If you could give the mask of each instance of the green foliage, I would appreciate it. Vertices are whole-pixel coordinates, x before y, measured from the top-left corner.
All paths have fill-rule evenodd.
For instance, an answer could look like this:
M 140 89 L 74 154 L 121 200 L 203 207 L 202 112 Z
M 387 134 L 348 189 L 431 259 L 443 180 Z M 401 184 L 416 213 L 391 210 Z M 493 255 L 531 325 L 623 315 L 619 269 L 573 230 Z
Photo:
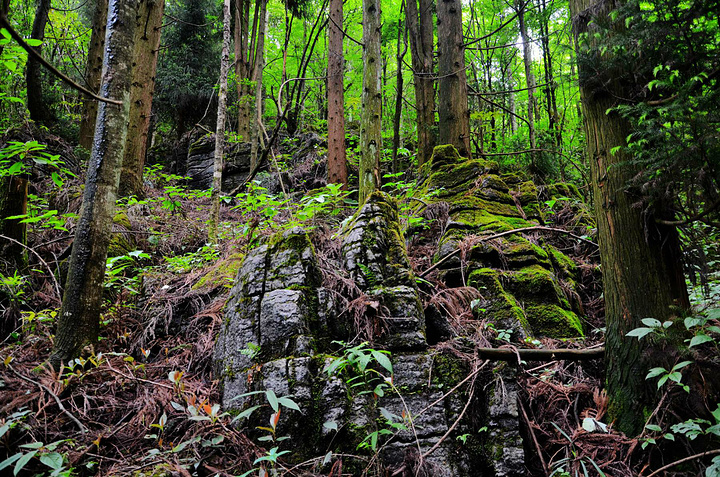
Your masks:
M 11 455 L 0 463 L 0 471 L 12 466 L 12 472 L 15 477 L 34 459 L 39 460 L 44 466 L 50 470 L 49 476 L 54 477 L 65 476 L 69 477 L 73 469 L 65 469 L 66 461 L 66 456 L 56 449 L 61 445 L 70 441 L 67 439 L 63 439 L 47 444 L 37 441 L 19 445 L 19 451 Z M 9 431 L 21 424 L 31 411 L 21 411 L 12 414 L 6 418 L 2 426 L 0 426 L 0 440 L 4 438 Z

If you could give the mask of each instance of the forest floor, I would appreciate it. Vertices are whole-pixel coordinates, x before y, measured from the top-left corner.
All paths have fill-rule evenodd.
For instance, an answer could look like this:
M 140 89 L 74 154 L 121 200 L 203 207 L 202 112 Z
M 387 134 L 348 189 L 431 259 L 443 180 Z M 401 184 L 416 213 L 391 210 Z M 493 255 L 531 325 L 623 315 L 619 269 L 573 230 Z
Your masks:
M 205 194 L 185 190 L 180 179 L 154 170 L 147 178 L 151 184 L 144 199 L 125 201 L 116 220 L 113 245 L 125 251 L 110 261 L 106 282 L 106 306 L 102 316 L 101 339 L 96 347 L 56 372 L 44 364 L 52 347 L 55 319 L 60 303 L 59 288 L 45 267 L 61 274 L 72 236 L 62 228 L 37 222 L 31 229 L 29 245 L 44 261 L 31 254 L 32 272 L 26 277 L 4 277 L 3 286 L 12 292 L 4 300 L 5 319 L 16 319 L 16 328 L 0 345 L 0 463 L 8 463 L 2 474 L 17 469 L 16 475 L 136 475 L 221 476 L 240 475 L 253 468 L 253 461 L 266 455 L 266 450 L 246 437 L 220 409 L 218 384 L 212 373 L 213 348 L 227 294 L 243 254 L 263 236 L 296 222 L 313 229 L 313 240 L 320 253 L 332 257 L 340 249 L 333 233 L 355 207 L 343 207 L 343 196 L 329 189 L 286 202 L 255 189 L 255 203 L 234 208 L 238 201 L 224 207 L 220 246 L 207 245 L 206 222 L 209 199 Z M 603 423 L 608 401 L 602 389 L 602 362 L 553 361 L 537 366 L 520 366 L 521 407 L 529 475 L 599 475 L 600 471 L 613 476 L 649 475 L 648 464 L 656 466 L 662 452 L 646 442 L 658 436 L 650 431 L 632 440 Z M 599 346 L 603 339 L 602 289 L 597 277 L 597 256 L 583 252 L 574 256 L 587 271 L 584 296 L 589 330 L 583 343 L 544 339 L 533 346 L 550 348 Z M 409 241 L 409 258 L 418 273 L 429 267 L 439 233 L 431 221 L 422 236 Z M 493 346 L 506 345 L 498 331 L 473 322 L 471 310 L 457 310 L 455 326 L 474 328 L 478 340 Z M 77 179 L 51 198 L 52 207 L 61 213 L 78 212 L 80 183 Z M 278 462 L 280 475 L 333 475 L 330 468 L 290 469 Z M 704 293 L 696 293 L 695 301 L 717 302 L 720 289 L 716 280 Z M 571 209 L 558 206 L 552 213 L 559 227 Z M 437 293 L 439 284 L 429 275 L 427 300 Z M 572 254 L 572 244 L 556 244 Z M 35 193 L 42 197 L 42 186 Z

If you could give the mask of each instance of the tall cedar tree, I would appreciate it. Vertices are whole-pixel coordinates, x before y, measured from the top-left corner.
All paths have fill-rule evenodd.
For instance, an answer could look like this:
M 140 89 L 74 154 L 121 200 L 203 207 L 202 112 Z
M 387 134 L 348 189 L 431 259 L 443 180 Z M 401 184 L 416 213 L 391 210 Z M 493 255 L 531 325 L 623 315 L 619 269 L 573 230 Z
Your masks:
M 439 143 L 444 144 L 450 144 L 456 147 L 461 157 L 471 158 L 470 142 L 467 77 L 465 69 L 465 50 L 463 36 L 462 13 L 462 0 L 442 0 L 437 3 L 438 47 L 438 60 L 439 86 L 438 90 L 439 120 Z
M 655 218 L 659 216 L 637 206 L 637 199 L 628 185 L 638 171 L 631 158 L 623 149 L 628 134 L 632 129 L 630 123 L 612 110 L 624 98 L 630 97 L 629 89 L 633 87 L 628 69 L 630 64 L 618 65 L 614 68 L 605 68 L 603 64 L 612 61 L 611 53 L 599 51 L 595 34 L 598 23 L 608 23 L 611 10 L 618 6 L 613 1 L 571 0 L 570 5 L 578 50 L 581 99 L 585 116 L 586 154 L 590 165 L 593 197 L 602 265 L 606 318 L 606 384 L 610 400 L 609 415 L 616 423 L 617 428 L 629 435 L 636 435 L 642 431 L 646 417 L 654 408 L 659 395 L 645 377 L 651 365 L 650 360 L 657 357 L 648 341 L 626 336 L 629 331 L 642 326 L 642 318 L 651 317 L 663 322 L 673 317 L 675 309 L 688 309 L 689 303 L 680 258 L 678 233 L 673 226 L 656 224 Z M 586 43 L 580 44 L 577 37 L 586 33 Z M 625 24 L 616 21 L 613 28 L 622 29 Z
M 96 0 L 92 23 L 92 30 L 85 74 L 85 82 L 90 90 L 95 91 L 99 90 L 102 75 L 103 57 L 105 42 L 108 0 Z M 98 104 L 97 100 L 90 98 L 83 99 L 83 111 L 80 125 L 79 138 L 79 145 L 89 151 L 92 149 L 98 108 Z
M 80 354 L 86 345 L 92 345 L 97 341 L 107 254 L 123 156 L 125 148 L 130 102 L 130 85 L 132 80 L 133 38 L 139 1 L 134 0 L 110 0 L 107 21 L 106 44 L 101 92 L 101 96 L 122 101 L 122 107 L 102 102 L 99 106 L 95 137 L 87 172 L 85 188 L 71 255 L 63 300 L 58 322 L 55 342 L 49 361 L 55 368 Z
M 217 232 L 219 221 L 220 199 L 222 180 L 223 158 L 225 143 L 225 139 L 224 135 L 227 112 L 228 74 L 230 63 L 230 59 L 229 55 L 231 34 L 230 33 L 231 16 L 230 9 L 230 0 L 224 0 L 223 9 L 223 44 L 221 56 L 216 129 L 213 173 L 212 194 L 212 205 L 209 229 L 209 237 L 211 242 L 217 243 Z
M 141 0 L 136 22 L 134 42 L 133 76 L 131 90 L 131 102 L 128 137 L 121 175 L 119 195 L 124 196 L 132 195 L 143 196 L 143 172 L 149 140 L 151 114 L 156 72 L 161 35 L 161 31 L 165 0 Z
M 27 107 L 32 120 L 41 123 L 49 123 L 52 119 L 52 114 L 46 102 L 43 92 L 43 82 L 40 62 L 31 56 L 27 59 L 26 76 L 27 100 Z M 35 16 L 32 29 L 31 38 L 42 41 L 45 36 L 45 28 L 49 18 L 49 13 L 51 6 L 51 0 L 38 0 Z M 35 47 L 37 53 L 41 53 L 42 46 Z
M 328 45 L 328 86 L 327 90 L 328 104 L 328 183 L 343 184 L 346 188 L 348 179 L 345 146 L 344 90 L 344 72 L 343 33 L 342 29 L 343 21 L 343 0 L 331 0 L 329 4 Z
M 435 94 L 433 72 L 433 15 L 432 0 L 408 0 L 406 8 L 407 25 L 410 45 L 416 103 L 416 119 L 418 139 L 417 156 L 419 166 L 430 160 L 436 143 L 435 124 Z
M 380 186 L 379 168 L 382 149 L 382 104 L 381 81 L 381 4 L 379 0 L 363 0 L 363 74 L 362 107 L 360 142 L 359 201 L 361 206 L 369 195 Z

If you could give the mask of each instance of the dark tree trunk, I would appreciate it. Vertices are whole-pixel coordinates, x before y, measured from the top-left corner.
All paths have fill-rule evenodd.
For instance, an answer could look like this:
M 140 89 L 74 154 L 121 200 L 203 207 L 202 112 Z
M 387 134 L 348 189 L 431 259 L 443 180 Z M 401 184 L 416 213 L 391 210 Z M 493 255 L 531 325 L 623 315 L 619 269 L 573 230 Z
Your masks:
M 93 17 L 92 30 L 87 62 L 85 77 L 86 85 L 93 91 L 99 91 L 102 70 L 105 40 L 108 0 L 97 0 Z M 88 98 L 83 99 L 83 112 L 80 125 L 79 138 L 79 145 L 91 152 L 97 115 L 98 103 L 95 99 Z
M 641 320 L 649 316 L 662 321 L 670 319 L 678 309 L 688 309 L 689 303 L 680 258 L 678 234 L 675 227 L 655 225 L 653 215 L 636 206 L 638 198 L 633 196 L 628 184 L 638 171 L 628 163 L 631 159 L 627 154 L 614 148 L 625 146 L 625 139 L 631 129 L 631 125 L 616 113 L 606 111 L 618 104 L 618 98 L 628 97 L 626 86 L 619 84 L 617 71 L 601 79 L 592 77 L 605 68 L 597 63 L 611 60 L 592 47 L 584 52 L 578 46 L 581 99 L 585 115 L 587 158 L 589 162 L 602 267 L 606 316 L 606 384 L 610 400 L 609 415 L 618 429 L 633 437 L 642 431 L 646 416 L 655 408 L 658 396 L 654 384 L 645 380 L 648 368 L 660 363 L 649 363 L 652 355 L 650 341 L 626 337 L 628 332 L 642 325 Z M 596 15 L 606 17 L 615 6 L 613 2 L 586 0 L 571 0 L 570 7 L 576 36 L 587 31 L 592 45 L 594 37 L 588 22 Z M 591 58 L 594 66 L 592 72 L 582 57 Z
M 369 195 L 380 186 L 379 168 L 382 149 L 382 105 L 381 82 L 381 5 L 380 0 L 363 0 L 363 71 L 362 110 L 360 142 L 359 201 L 361 207 Z
M 132 79 L 133 39 L 138 2 L 126 0 L 110 0 L 107 19 L 106 50 L 101 91 L 102 96 L 122 101 L 122 107 L 102 102 L 99 106 L 92 153 L 89 161 L 83 198 L 72 250 L 61 311 L 59 315 L 55 343 L 49 360 L 55 368 L 80 354 L 86 345 L 92 346 L 97 341 L 102 303 L 104 274 L 122 162 L 124 153 L 130 104 L 130 87 Z
M 27 59 L 26 73 L 27 105 L 30 117 L 33 121 L 44 124 L 51 122 L 53 118 L 44 96 L 41 64 L 31 56 Z M 31 38 L 39 40 L 44 40 L 45 34 L 45 27 L 48 20 L 51 3 L 50 0 L 38 0 L 37 7 L 32 29 Z M 42 47 L 38 46 L 34 49 L 41 54 Z
M 27 178 L 20 176 L 7 176 L 0 179 L 0 234 L 10 238 L 22 244 L 26 244 L 27 232 L 27 225 L 18 219 L 4 219 L 13 216 L 27 214 L 27 204 L 28 182 Z M 0 238 L 0 257 L 11 264 L 21 274 L 27 270 L 28 266 L 27 250 L 19 244 Z M 3 273 L 12 275 L 12 270 L 4 270 Z
M 408 0 L 406 6 L 406 14 L 414 78 L 414 86 L 416 99 L 418 140 L 417 151 L 418 165 L 422 165 L 431 158 L 436 141 L 435 126 L 435 95 L 433 73 L 433 31 L 432 0 L 419 0 L 419 11 L 418 7 L 418 0 Z
M 437 5 L 438 42 L 439 106 L 439 130 L 438 139 L 441 144 L 450 144 L 456 147 L 461 157 L 471 158 L 470 141 L 467 81 L 465 66 L 462 15 L 462 0 L 440 0 Z
M 402 66 L 403 60 L 408 48 L 407 37 L 407 29 L 403 29 L 401 20 L 402 12 L 398 20 L 397 54 L 396 59 L 397 68 L 396 75 L 396 92 L 393 125 L 392 171 L 395 174 L 398 170 L 398 150 L 400 146 L 400 132 L 402 109 L 402 101 L 404 84 Z M 400 47 L 403 37 L 404 39 L 404 48 L 401 52 Z
M 329 7 L 330 20 L 328 24 L 328 77 L 327 84 L 328 112 L 328 183 L 340 183 L 347 187 L 347 166 L 345 146 L 344 90 L 344 71 L 343 32 L 341 28 L 343 24 L 343 0 L 331 0 Z
M 141 0 L 135 28 L 133 74 L 131 90 L 128 136 L 120 181 L 119 196 L 125 196 L 134 195 L 143 196 L 143 172 L 146 157 L 151 114 L 163 14 L 165 4 L 165 0 Z
M 263 110 L 263 73 L 265 62 L 264 54 L 265 52 L 265 38 L 267 23 L 267 0 L 257 0 L 260 8 L 255 10 L 258 16 L 257 21 L 258 26 L 257 35 L 257 45 L 255 57 L 253 79 L 255 83 L 255 93 L 254 97 L 255 103 L 253 114 L 251 115 L 253 119 L 251 130 L 251 170 L 256 169 L 259 158 L 259 148 L 262 141 L 262 131 L 260 124 L 262 120 Z
M 533 151 L 531 154 L 531 166 L 534 173 L 538 172 L 535 170 L 536 162 L 536 152 L 534 151 L 537 147 L 536 142 L 535 119 L 536 107 L 536 97 L 535 99 L 536 83 L 534 74 L 532 71 L 532 61 L 530 45 L 530 40 L 525 21 L 525 10 L 526 4 L 519 0 L 516 4 L 516 9 L 518 17 L 519 28 L 523 45 L 523 56 L 527 88 L 528 100 L 528 121 L 530 147 Z
M 252 109 L 251 104 L 252 98 L 250 86 L 251 76 L 251 61 L 249 57 L 249 28 L 250 0 L 236 0 L 235 5 L 235 21 L 234 40 L 235 56 L 236 60 L 235 65 L 235 71 L 237 79 L 238 109 L 238 133 L 243 141 L 249 141 L 251 132 L 251 123 L 252 125 L 251 113 Z

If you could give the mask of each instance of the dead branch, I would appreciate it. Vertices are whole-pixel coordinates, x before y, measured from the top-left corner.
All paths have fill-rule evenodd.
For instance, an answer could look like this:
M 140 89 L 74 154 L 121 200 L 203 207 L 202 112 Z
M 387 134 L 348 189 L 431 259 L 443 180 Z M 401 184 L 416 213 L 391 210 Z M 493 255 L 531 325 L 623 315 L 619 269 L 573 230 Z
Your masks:
M 604 347 L 590 349 L 516 349 L 484 348 L 476 348 L 479 357 L 484 359 L 505 361 L 510 362 L 516 362 L 519 354 L 520 359 L 526 361 L 546 361 L 565 360 L 580 361 L 585 360 L 600 359 L 604 357 Z

